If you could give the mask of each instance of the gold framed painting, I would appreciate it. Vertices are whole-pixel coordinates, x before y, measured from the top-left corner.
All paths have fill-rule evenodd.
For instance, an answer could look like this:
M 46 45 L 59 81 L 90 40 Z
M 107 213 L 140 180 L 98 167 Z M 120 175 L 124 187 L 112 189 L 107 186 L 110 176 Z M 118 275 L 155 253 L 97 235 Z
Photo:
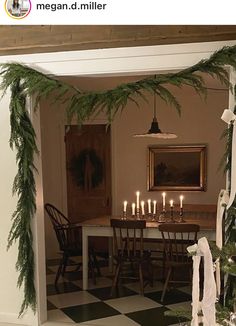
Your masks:
M 172 145 L 168 146 L 148 146 L 147 185 L 148 191 L 169 191 L 206 191 L 206 166 L 207 154 L 206 156 L 207 149 L 206 145 L 179 145 L 177 146 Z

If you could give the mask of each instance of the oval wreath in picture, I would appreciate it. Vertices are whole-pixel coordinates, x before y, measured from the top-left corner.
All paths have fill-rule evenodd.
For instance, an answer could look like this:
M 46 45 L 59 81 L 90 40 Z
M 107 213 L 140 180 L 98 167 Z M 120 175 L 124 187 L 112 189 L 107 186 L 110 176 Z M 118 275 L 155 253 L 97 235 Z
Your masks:
M 101 184 L 103 180 L 103 163 L 102 161 L 94 149 L 83 149 L 76 157 L 72 158 L 70 168 L 71 172 L 76 183 L 79 187 L 87 191 L 95 188 Z

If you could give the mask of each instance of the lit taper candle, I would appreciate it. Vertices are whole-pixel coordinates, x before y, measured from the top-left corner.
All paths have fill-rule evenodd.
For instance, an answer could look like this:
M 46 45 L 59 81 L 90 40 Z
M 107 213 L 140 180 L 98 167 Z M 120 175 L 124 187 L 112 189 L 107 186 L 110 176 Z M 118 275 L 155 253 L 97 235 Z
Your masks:
M 173 208 L 174 204 L 173 206 L 174 202 L 175 201 L 171 200 L 170 200 L 169 204 L 170 202 L 170 207 Z
M 182 195 L 180 195 L 179 199 L 180 197 L 180 208 L 183 208 L 183 200 L 184 196 Z
M 141 201 L 141 208 L 142 214 L 144 217 L 145 213 L 145 205 L 144 201 Z
M 151 199 L 148 199 L 148 214 L 151 214 Z
M 136 204 L 138 210 L 140 206 L 140 193 L 138 190 L 136 193 Z
M 157 203 L 155 199 L 153 202 L 153 215 L 157 214 L 156 213 L 156 205 Z
M 132 215 L 135 215 L 135 203 L 132 203 Z
M 126 213 L 127 209 L 127 206 L 128 202 L 126 201 L 124 201 L 123 211 Z
M 166 195 L 166 193 L 164 192 L 162 193 L 163 205 L 163 211 L 165 211 Z

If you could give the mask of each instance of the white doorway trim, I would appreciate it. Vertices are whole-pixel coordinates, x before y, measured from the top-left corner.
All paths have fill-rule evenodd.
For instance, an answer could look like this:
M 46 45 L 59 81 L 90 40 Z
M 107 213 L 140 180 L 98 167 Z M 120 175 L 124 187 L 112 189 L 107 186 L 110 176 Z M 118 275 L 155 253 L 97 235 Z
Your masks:
M 215 51 L 225 46 L 229 46 L 236 45 L 236 41 L 229 41 L 183 44 L 122 48 L 103 49 L 80 51 L 75 51 L 48 53 L 4 56 L 0 57 L 0 63 L 13 62 L 18 62 L 26 64 L 39 70 L 60 76 L 104 76 L 150 74 L 157 72 L 175 70 L 180 70 L 193 65 L 203 58 L 207 58 Z M 46 283 L 45 260 L 44 226 L 43 195 L 43 190 L 41 162 L 41 156 L 36 162 L 39 172 L 36 178 L 37 200 L 37 212 L 33 227 L 33 231 L 35 242 L 36 282 L 36 287 L 38 303 L 38 325 L 42 325 L 47 320 L 46 299 Z M 36 131 L 39 151 L 41 148 L 40 123 L 39 114 L 32 112 L 32 120 Z M 115 173 L 113 180 L 113 196 L 115 196 L 115 187 L 118 177 Z M 235 80 L 235 73 L 230 70 L 230 76 L 231 80 Z M 230 105 L 234 100 L 230 94 Z M 59 325 L 59 322 L 54 325 Z M 112 167 L 114 168 L 113 162 Z

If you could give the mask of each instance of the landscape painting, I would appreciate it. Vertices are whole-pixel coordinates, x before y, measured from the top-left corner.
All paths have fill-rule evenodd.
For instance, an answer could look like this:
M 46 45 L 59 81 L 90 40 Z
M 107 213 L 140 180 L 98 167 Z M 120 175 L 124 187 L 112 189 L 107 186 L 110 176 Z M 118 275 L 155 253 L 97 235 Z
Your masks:
M 147 182 L 149 191 L 158 190 L 162 190 L 202 191 L 206 190 L 206 145 L 186 145 L 184 146 L 150 146 L 148 149 L 148 178 Z

